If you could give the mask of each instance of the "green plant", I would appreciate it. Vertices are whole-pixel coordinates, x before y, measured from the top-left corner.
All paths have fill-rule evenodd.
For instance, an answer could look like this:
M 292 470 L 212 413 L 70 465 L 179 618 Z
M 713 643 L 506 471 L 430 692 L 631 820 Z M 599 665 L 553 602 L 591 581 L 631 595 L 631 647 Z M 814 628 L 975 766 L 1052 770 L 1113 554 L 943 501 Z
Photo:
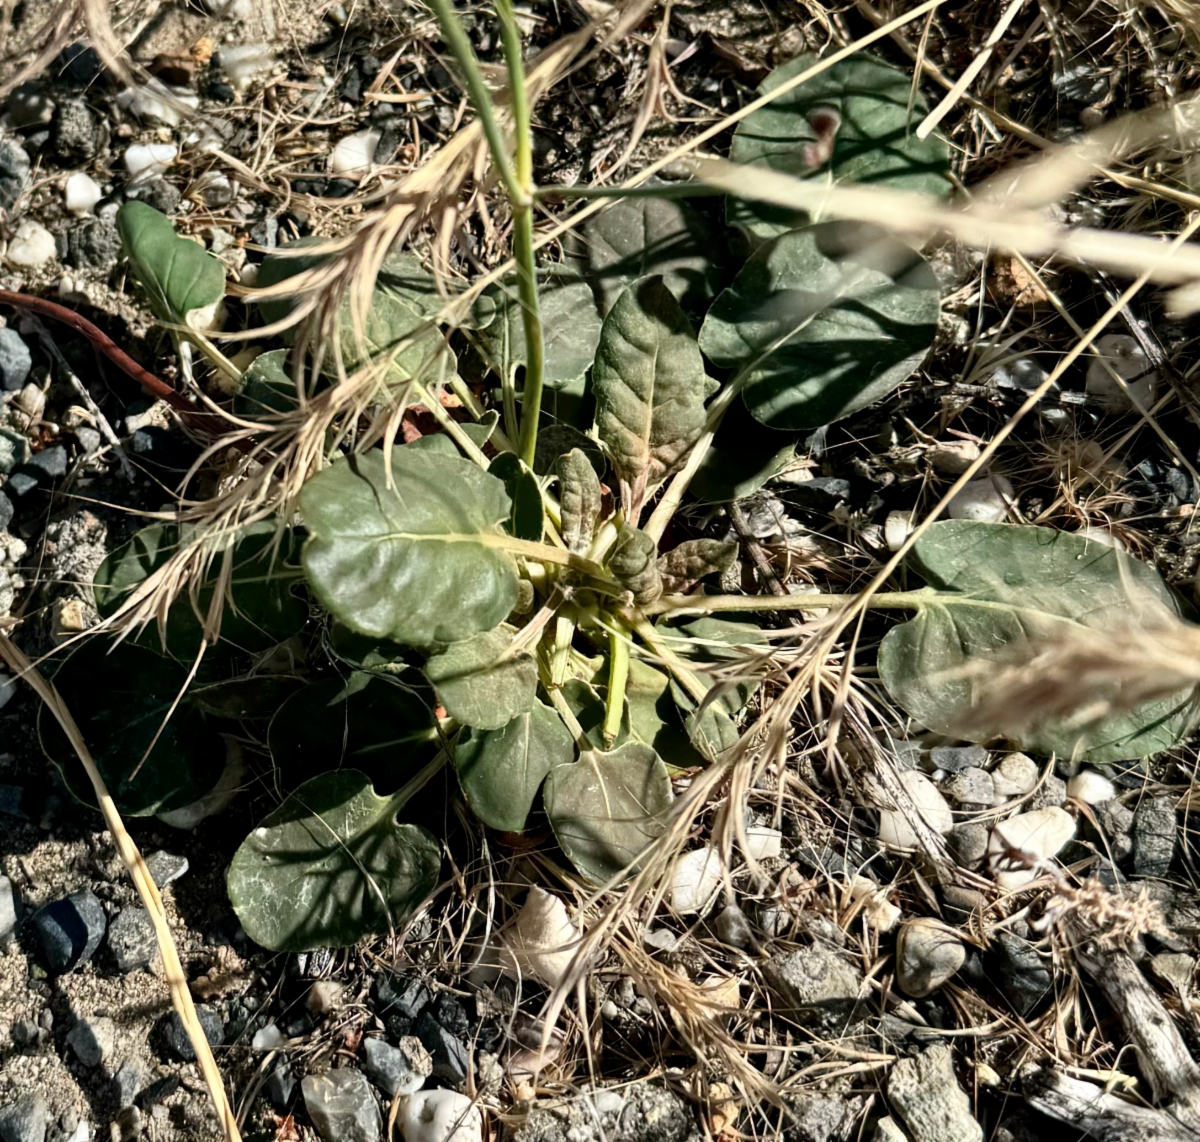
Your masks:
M 673 777 L 705 766 L 738 741 L 738 720 L 759 689 L 754 671 L 735 670 L 769 645 L 753 621 L 715 615 L 839 607 L 839 596 L 766 598 L 706 594 L 696 586 L 730 567 L 737 547 L 709 539 L 663 540 L 688 489 L 719 503 L 756 490 L 791 457 L 800 435 L 882 399 L 917 369 L 934 340 L 940 308 L 935 278 L 921 254 L 874 226 L 826 222 L 730 202 L 730 216 L 758 245 L 728 281 L 733 236 L 660 186 L 590 216 L 567 245 L 564 263 L 534 261 L 531 142 L 519 43 L 509 0 L 496 0 L 510 82 L 508 104 L 496 106 L 449 0 L 434 0 L 513 213 L 515 274 L 479 296 L 463 334 L 486 360 L 495 389 L 484 402 L 453 372 L 435 280 L 410 253 L 390 257 L 365 314 L 342 300 L 334 351 L 318 357 L 330 385 L 347 369 L 378 367 L 377 399 L 395 408 L 419 399 L 443 429 L 405 444 L 354 449 L 337 433 L 298 497 L 299 520 L 265 521 L 231 541 L 156 526 L 107 559 L 95 582 L 103 613 L 150 589 L 170 552 L 189 542 L 204 548 L 209 571 L 151 633 L 121 650 L 130 682 L 119 714 L 98 695 L 77 704 L 85 735 L 111 734 L 100 762 L 122 812 L 160 813 L 195 799 L 214 784 L 215 731 L 257 723 L 272 759 L 271 783 L 283 801 L 244 841 L 229 870 L 229 894 L 249 934 L 269 948 L 294 949 L 343 944 L 396 925 L 436 886 L 441 852 L 433 831 L 400 819 L 428 781 L 449 763 L 475 817 L 497 831 L 520 833 L 542 809 L 564 854 L 586 880 L 601 884 L 633 868 L 669 823 Z M 958 670 L 1055 623 L 1086 623 L 1095 597 L 1132 623 L 1153 624 L 1174 599 L 1152 571 L 1112 551 L 1038 528 L 940 522 L 918 543 L 911 566 L 929 586 L 877 597 L 875 606 L 916 612 L 884 638 L 878 665 L 886 689 L 916 719 L 983 741 L 995 730 L 970 723 L 970 699 Z M 909 137 L 908 82 L 884 63 L 859 57 L 740 125 L 733 158 L 825 178 L 888 182 L 942 193 L 948 185 L 945 143 Z M 139 213 L 121 227 L 128 252 L 161 320 L 178 325 L 212 293 L 210 265 L 187 250 L 188 283 L 165 271 L 181 238 Z M 1028 746 L 1110 759 L 1172 744 L 1194 720 L 1190 693 L 1087 733 L 1050 734 Z M 270 428 L 313 393 L 291 379 L 300 365 L 285 347 L 263 354 L 237 382 L 233 411 Z M 267 258 L 259 281 L 274 285 L 330 256 L 302 249 Z M 88 644 L 60 672 L 71 699 L 98 651 Z M 461 424 L 435 398 L 444 377 L 475 419 Z M 267 324 L 287 318 L 289 303 L 264 303 Z M 767 89 L 807 65 L 797 60 L 768 79 Z M 48 726 L 46 750 L 67 766 Z

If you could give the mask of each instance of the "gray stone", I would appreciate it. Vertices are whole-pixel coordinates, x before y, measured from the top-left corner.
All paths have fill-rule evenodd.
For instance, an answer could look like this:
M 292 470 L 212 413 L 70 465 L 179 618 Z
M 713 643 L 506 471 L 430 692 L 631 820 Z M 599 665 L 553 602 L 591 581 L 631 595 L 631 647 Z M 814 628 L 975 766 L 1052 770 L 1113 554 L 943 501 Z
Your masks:
M 887 1091 L 889 1102 L 914 1142 L 982 1142 L 984 1132 L 971 1113 L 968 1096 L 959 1085 L 953 1070 L 951 1049 L 943 1043 L 926 1049 L 914 1058 L 903 1059 L 896 1063 L 888 1078 Z
M 1114 860 L 1120 861 L 1128 857 L 1133 851 L 1133 841 L 1131 836 L 1134 822 L 1134 811 L 1115 798 L 1095 805 L 1093 809 L 1104 838 L 1104 844 L 1101 850 L 1107 854 L 1110 850 Z
M 286 1110 L 292 1098 L 296 1085 L 296 1079 L 291 1067 L 286 1059 L 281 1059 L 264 1082 L 263 1091 L 268 1100 L 277 1111 L 282 1112 Z
M 870 1142 L 910 1142 L 900 1126 L 890 1116 L 886 1116 L 877 1122 Z
M 1035 948 L 1027 941 L 1011 933 L 1002 932 L 997 935 L 995 954 L 1001 988 L 1019 1014 L 1025 1017 L 1031 1016 L 1053 987 L 1053 977 Z
M 18 909 L 18 899 L 10 879 L 5 876 L 0 876 L 0 950 L 5 947 L 14 939 L 19 918 Z
M 1173 800 L 1169 795 L 1144 799 L 1135 810 L 1133 826 L 1133 858 L 1135 875 L 1160 878 L 1167 876 L 1174 854 L 1177 836 L 1177 823 Z
M 947 846 L 952 856 L 961 867 L 971 869 L 978 868 L 986 856 L 990 832 L 986 825 L 975 822 L 958 825 L 946 837 Z
M 0 208 L 10 210 L 27 186 L 31 165 L 28 153 L 13 140 L 0 140 Z
M 6 474 L 29 459 L 31 451 L 28 439 L 21 434 L 0 427 L 0 474 Z
M 434 1018 L 431 1012 L 425 1011 L 417 1021 L 414 1033 L 432 1058 L 432 1076 L 457 1090 L 465 1082 L 470 1062 L 469 1050 L 461 1040 Z
M 14 507 L 11 501 L 6 494 L 0 491 L 0 531 L 6 530 L 15 513 Z
M 20 1098 L 10 1105 L 0 1110 L 0 1142 L 44 1142 L 47 1127 L 48 1109 L 46 1102 L 40 1095 L 32 1094 Z
M 818 941 L 808 947 L 773 957 L 763 968 L 764 976 L 781 1000 L 783 1009 L 799 1022 L 825 1028 L 843 1026 L 852 1018 L 857 1007 L 862 979 L 860 972 L 835 951 Z
M 944 794 L 960 804 L 976 804 L 989 807 L 996 803 L 996 796 L 991 773 L 979 767 L 972 766 L 963 769 L 951 776 L 942 783 L 941 787 Z
M 421 1088 L 433 1072 L 433 1059 L 419 1039 L 409 1036 L 400 1040 L 399 1046 L 395 1047 L 381 1039 L 369 1038 L 364 1040 L 362 1046 L 363 1069 L 368 1078 L 390 1098 L 399 1095 L 411 1095 Z
M 108 930 L 108 947 L 112 953 L 119 971 L 125 973 L 151 965 L 158 951 L 154 923 L 145 908 L 131 906 L 124 909 L 115 917 Z
M 813 1094 L 789 1098 L 786 1104 L 783 1131 L 784 1142 L 839 1142 L 850 1137 L 852 1130 L 861 1110 L 861 1100 L 854 1098 Z
M 656 1084 L 644 1083 L 628 1089 L 625 1097 L 615 1090 L 597 1089 L 583 1096 L 564 1100 L 547 1100 L 536 1103 L 514 1136 L 514 1142 L 698 1142 L 700 1135 L 689 1106 L 673 1093 Z
M 745 914 L 736 904 L 730 904 L 716 917 L 715 928 L 719 940 L 728 946 L 745 949 L 753 949 L 757 944 Z
M 46 963 L 55 974 L 65 973 L 88 961 L 98 948 L 105 933 L 106 916 L 98 898 L 90 890 L 84 890 L 46 905 L 33 914 L 32 921 Z
M 19 392 L 27 381 L 32 367 L 32 357 L 29 348 L 16 330 L 10 326 L 0 329 L 0 389 L 12 392 Z
M 145 862 L 152 878 L 156 886 L 161 889 L 174 882 L 187 873 L 189 867 L 189 863 L 186 857 L 173 854 L 163 850 L 159 850 L 146 857 Z
M 929 753 L 929 763 L 932 769 L 940 769 L 950 773 L 957 773 L 970 767 L 982 768 L 988 762 L 988 751 L 980 745 L 954 747 L 940 746 L 932 748 Z
M 105 1017 L 81 1018 L 76 1021 L 67 1036 L 67 1043 L 81 1063 L 86 1067 L 91 1068 L 99 1067 L 112 1054 L 115 1044 L 115 1025 L 112 1019 Z
M 178 208 L 182 198 L 180 190 L 164 178 L 159 177 L 151 180 L 138 189 L 136 196 L 137 200 L 146 204 L 166 215 L 173 215 Z
M 375 1142 L 382 1138 L 382 1121 L 378 1103 L 370 1085 L 361 1072 L 351 1069 L 342 1069 L 305 1077 L 300 1085 L 307 1112 L 320 1135 L 329 1142 Z
M 127 1061 L 118 1069 L 112 1083 L 112 1089 L 118 1108 L 122 1108 L 134 1105 L 135 1100 L 145 1081 L 145 1075 L 142 1069 L 136 1062 Z
M 896 964 L 897 982 L 902 991 L 915 998 L 925 997 L 939 988 L 962 967 L 966 957 L 964 944 L 940 923 L 928 918 L 919 918 L 903 923 L 897 937 Z
M 92 268 L 106 270 L 114 267 L 122 252 L 121 240 L 114 221 L 106 217 L 91 217 L 83 219 L 69 231 L 67 260 L 72 266 L 82 269 Z
M 51 144 L 56 154 L 68 164 L 84 163 L 95 155 L 99 145 L 99 130 L 96 118 L 85 100 L 80 98 L 66 100 L 59 105 L 51 129 Z
M 1067 800 L 1066 781 L 1054 774 L 1050 774 L 1033 793 L 1025 807 L 1028 812 L 1043 808 L 1056 807 L 1062 807 Z
M 196 1061 L 195 1051 L 177 1012 L 172 1011 L 163 1019 L 163 1029 L 166 1045 L 175 1057 L 186 1062 Z M 209 1005 L 200 1004 L 195 1007 L 196 1015 L 207 1040 L 211 1046 L 218 1046 L 224 1041 L 224 1023 L 216 1009 Z
M 375 978 L 372 988 L 377 1014 L 385 1018 L 393 1016 L 408 1020 L 410 1027 L 433 1000 L 431 989 L 419 978 L 401 975 L 389 971 L 379 973 Z

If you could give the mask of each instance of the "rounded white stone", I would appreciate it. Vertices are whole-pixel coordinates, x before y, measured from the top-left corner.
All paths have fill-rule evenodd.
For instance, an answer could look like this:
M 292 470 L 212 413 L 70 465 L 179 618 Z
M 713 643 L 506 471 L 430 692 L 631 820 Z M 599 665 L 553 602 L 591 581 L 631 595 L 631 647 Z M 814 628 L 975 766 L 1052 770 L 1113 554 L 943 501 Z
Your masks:
M 1094 358 L 1088 368 L 1085 385 L 1086 392 L 1109 411 L 1122 412 L 1133 408 L 1132 396 L 1147 410 L 1154 402 L 1158 385 L 1159 374 L 1153 369 L 1144 351 L 1134 338 L 1124 334 L 1110 334 L 1097 339 L 1095 346 L 1101 359 Z M 1125 389 L 1113 378 L 1112 372 L 1125 381 Z
M 1071 815 L 1058 807 L 1049 807 L 1019 814 L 994 826 L 989 842 L 989 853 L 993 860 L 996 882 L 1002 888 L 1009 890 L 1020 888 L 1034 880 L 1038 874 L 1036 867 L 1007 868 L 1004 857 L 1012 850 L 1025 854 L 1030 865 L 1053 858 L 1075 835 L 1075 822 Z
M 178 148 L 173 144 L 135 144 L 126 149 L 124 160 L 127 171 L 132 178 L 144 173 L 166 170 L 175 160 L 178 154 Z
M 1024 753 L 1013 753 L 1007 755 L 992 772 L 994 790 L 998 797 L 1006 797 L 1024 796 L 1036 787 L 1039 775 L 1037 764 Z
M 906 789 L 925 823 L 940 834 L 947 834 L 954 826 L 953 813 L 942 794 L 928 777 L 914 769 L 899 773 L 899 779 Z M 890 846 L 908 848 L 917 847 L 917 836 L 904 809 L 880 809 L 878 838 L 881 842 Z
M 401 1132 L 406 1142 L 482 1142 L 482 1118 L 479 1109 L 467 1095 L 445 1089 L 420 1090 L 402 1101 L 399 1121 Z
M 782 831 L 763 826 L 755 826 L 746 829 L 746 855 L 756 861 L 778 858 L 781 854 L 782 848 Z
M 1095 770 L 1084 768 L 1067 782 L 1067 796 L 1074 800 L 1093 805 L 1114 799 L 1116 795 L 1116 788 L 1112 781 Z
M 677 863 L 672 878 L 670 893 L 671 908 L 680 915 L 699 913 L 707 906 L 720 887 L 723 879 L 723 867 L 719 855 L 709 845 L 686 853 Z
M 381 138 L 381 131 L 368 129 L 345 137 L 338 141 L 331 154 L 330 166 L 333 173 L 341 175 L 354 174 L 359 176 L 368 170 L 373 160 L 377 146 Z
M 885 543 L 889 551 L 897 552 L 913 531 L 913 524 L 912 513 L 905 511 L 892 511 L 887 515 L 884 525 L 884 533 Z
M 64 188 L 64 200 L 67 211 L 77 215 L 91 214 L 96 206 L 103 197 L 103 190 L 90 176 L 83 172 L 75 172 L 67 178 Z
M 1014 497 L 1013 487 L 1007 479 L 1000 475 L 990 475 L 969 482 L 952 498 L 946 510 L 949 518 L 969 520 L 980 522 L 1002 522 L 1007 519 L 1009 509 Z
M 11 266 L 24 269 L 38 269 L 57 258 L 57 248 L 54 236 L 41 224 L 32 220 L 26 220 L 19 225 L 8 245 L 6 259 Z

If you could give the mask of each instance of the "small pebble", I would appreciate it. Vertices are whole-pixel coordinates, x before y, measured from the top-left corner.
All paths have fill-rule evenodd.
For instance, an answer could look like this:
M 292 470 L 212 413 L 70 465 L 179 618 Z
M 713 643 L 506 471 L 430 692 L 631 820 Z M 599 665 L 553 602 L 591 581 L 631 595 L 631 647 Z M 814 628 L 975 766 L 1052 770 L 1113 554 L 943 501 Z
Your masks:
M 381 131 L 367 129 L 342 138 L 335 146 L 331 154 L 330 167 L 334 174 L 340 175 L 365 173 L 370 167 L 381 136 Z
M 671 879 L 670 900 L 672 909 L 680 915 L 698 914 L 707 906 L 721 886 L 723 875 L 723 866 L 719 856 L 711 847 L 706 846 L 687 853 L 677 862 Z
M 1030 864 L 1053 858 L 1075 835 L 1075 820 L 1067 813 L 1058 807 L 1048 807 L 1019 814 L 993 827 L 989 848 L 993 863 L 996 882 L 1002 889 L 1015 890 L 1033 881 L 1038 874 L 1036 867 L 1022 867 L 1008 857 L 1009 850 L 1028 855 Z
M 952 775 L 942 783 L 942 791 L 953 800 L 961 804 L 974 804 L 989 807 L 997 803 L 992 775 L 987 770 L 976 767 L 968 767 Z
M 243 93 L 255 77 L 269 71 L 275 64 L 276 56 L 272 46 L 263 42 L 222 47 L 218 61 L 236 94 Z
M 27 382 L 32 365 L 32 357 L 29 348 L 16 330 L 11 327 L 0 328 L 0 389 L 12 392 L 19 392 Z
M 1117 794 L 1113 782 L 1100 773 L 1092 769 L 1084 768 L 1067 782 L 1067 797 L 1091 805 L 1096 805 L 1113 799 Z
M 98 948 L 105 934 L 106 918 L 100 900 L 89 890 L 83 890 L 44 906 L 33 914 L 32 921 L 46 963 L 55 974 L 65 973 L 88 961 Z
M 377 1142 L 383 1135 L 382 1120 L 376 1098 L 367 1080 L 361 1072 L 347 1068 L 306 1076 L 301 1083 L 301 1091 L 308 1114 L 319 1134 L 328 1142 Z
M 115 1044 L 116 1027 L 112 1019 L 105 1017 L 98 1017 L 89 1019 L 78 1019 L 67 1036 L 67 1043 L 84 1066 L 91 1068 L 99 1067 L 112 1054 Z
M 896 961 L 897 984 L 904 993 L 915 998 L 923 998 L 939 988 L 963 966 L 966 958 L 966 950 L 962 942 L 941 923 L 929 918 L 919 918 L 907 922 L 901 926 L 897 936 Z
M 990 475 L 968 482 L 951 500 L 946 510 L 949 518 L 993 523 L 1005 521 L 1014 496 L 1013 487 L 1005 477 L 998 475 Z
M 392 1046 L 381 1039 L 365 1038 L 362 1045 L 363 1068 L 368 1078 L 389 1098 L 399 1095 L 412 1095 L 422 1088 L 427 1078 L 432 1074 L 433 1060 L 418 1038 L 410 1036 L 401 1039 L 398 1046 Z
M 272 1023 L 259 1029 L 254 1035 L 251 1042 L 252 1050 L 264 1052 L 276 1050 L 283 1046 L 287 1040 L 276 1024 Z
M 190 1039 L 177 1013 L 172 1010 L 165 1018 L 162 1025 L 167 1046 L 175 1057 L 185 1062 L 195 1062 L 196 1055 Z M 211 1046 L 218 1046 L 223 1042 L 225 1033 L 224 1024 L 216 1009 L 209 1005 L 199 1004 L 195 1009 L 197 1017 L 206 1038 Z
M 9 265 L 17 268 L 34 270 L 42 267 L 57 258 L 57 244 L 53 234 L 41 224 L 32 220 L 26 220 L 18 225 L 12 238 L 8 244 L 6 259 Z
M 953 813 L 941 793 L 928 777 L 916 770 L 901 771 L 899 777 L 925 823 L 937 832 L 943 834 L 949 833 L 954 826 Z M 887 808 L 880 810 L 878 836 L 881 843 L 894 847 L 911 848 L 918 846 L 918 839 L 908 820 L 909 809 L 905 806 L 893 809 Z
M 123 909 L 114 919 L 108 928 L 108 947 L 114 958 L 119 971 L 125 974 L 151 964 L 158 952 L 157 939 L 153 922 L 148 912 L 142 907 L 130 906 Z
M 747 857 L 757 861 L 780 858 L 782 850 L 782 831 L 764 826 L 753 826 L 746 829 L 746 853 Z
M 159 850 L 144 858 L 147 868 L 156 886 L 161 889 L 177 880 L 187 873 L 189 867 L 189 863 L 186 857 L 173 854 L 163 850 Z
M 998 387 L 1028 392 L 1037 389 L 1045 381 L 1049 374 L 1043 367 L 1031 358 L 1019 358 L 1007 364 L 998 367 L 992 375 L 992 380 Z
M 174 162 L 178 154 L 178 147 L 172 144 L 135 144 L 126 149 L 124 160 L 127 172 L 132 177 L 153 171 L 164 171 Z
M 40 1094 L 29 1094 L 19 1098 L 14 1102 L 0 1110 L 0 1138 L 5 1142 L 43 1142 L 46 1136 L 48 1109 L 46 1102 Z
M 287 1109 L 293 1095 L 296 1085 L 295 1075 L 286 1059 L 281 1059 L 266 1080 L 263 1089 L 268 1100 L 276 1110 L 282 1112 Z
M 305 1006 L 314 1017 L 319 1018 L 329 1014 L 335 1010 L 341 998 L 344 989 L 343 985 L 334 981 L 323 980 L 313 983 L 306 998 Z
M 7 876 L 0 875 L 0 949 L 5 948 L 14 938 L 18 922 L 18 906 L 17 897 L 11 881 Z
M 103 197 L 103 189 L 89 176 L 83 172 L 76 172 L 67 178 L 64 189 L 64 202 L 68 212 L 78 215 L 90 215 Z
M 938 442 L 930 447 L 927 454 L 931 464 L 936 471 L 949 475 L 959 475 L 967 470 L 974 461 L 978 459 L 981 453 L 978 445 L 971 441 L 963 440 L 956 440 L 947 442 Z
M 1134 407 L 1132 397 L 1147 411 L 1154 403 L 1160 375 L 1152 368 L 1144 351 L 1134 338 L 1123 334 L 1110 334 L 1097 339 L 1095 347 L 1101 359 L 1093 359 L 1087 371 L 1085 386 L 1086 392 L 1108 411 L 1117 413 L 1129 411 Z M 1126 382 L 1124 388 L 1110 375 L 1110 370 Z
M 479 1108 L 465 1095 L 446 1090 L 423 1090 L 414 1095 L 403 1105 L 400 1117 L 400 1126 L 405 1142 L 482 1142 L 483 1126 Z
M 998 797 L 1004 798 L 1022 796 L 1029 793 L 1036 787 L 1039 776 L 1039 770 L 1035 762 L 1024 753 L 1013 753 L 1005 756 L 992 773 L 994 791 Z

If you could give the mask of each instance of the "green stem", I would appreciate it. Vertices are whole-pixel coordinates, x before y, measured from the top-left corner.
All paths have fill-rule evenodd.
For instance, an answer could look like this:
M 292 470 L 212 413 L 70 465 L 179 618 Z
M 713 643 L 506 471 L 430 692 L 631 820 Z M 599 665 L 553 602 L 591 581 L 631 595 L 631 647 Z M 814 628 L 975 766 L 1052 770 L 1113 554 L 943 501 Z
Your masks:
M 626 690 L 629 672 L 629 632 L 618 625 L 609 630 L 609 652 L 610 666 L 603 731 L 605 742 L 610 747 L 619 734 L 624 710 Z
M 496 168 L 511 201 L 521 196 L 515 173 L 478 60 L 454 8 L 453 0 L 430 0 L 430 5 L 438 19 L 444 37 L 462 70 L 469 98 L 478 117 Z
M 675 677 L 677 681 L 697 704 L 703 703 L 707 697 L 708 687 L 672 649 L 648 620 L 639 617 L 631 626 L 645 644 Z
M 698 613 L 702 614 L 741 611 L 775 612 L 832 609 L 853 603 L 859 596 L 855 594 L 835 594 L 826 593 L 781 596 L 693 595 L 665 595 L 641 609 L 646 616 L 674 613 Z M 895 592 L 874 597 L 869 604 L 870 608 L 883 610 L 890 609 L 917 610 L 931 602 L 929 590 L 909 592 Z
M 508 74 L 515 147 L 515 191 L 508 191 L 513 214 L 513 253 L 518 275 L 518 288 L 526 347 L 526 368 L 523 391 L 519 455 L 528 468 L 533 468 L 544 383 L 544 346 L 534 250 L 533 204 L 536 190 L 533 179 L 531 121 L 525 81 L 522 46 L 511 0 L 496 0 L 495 4 L 501 27 L 501 38 Z

